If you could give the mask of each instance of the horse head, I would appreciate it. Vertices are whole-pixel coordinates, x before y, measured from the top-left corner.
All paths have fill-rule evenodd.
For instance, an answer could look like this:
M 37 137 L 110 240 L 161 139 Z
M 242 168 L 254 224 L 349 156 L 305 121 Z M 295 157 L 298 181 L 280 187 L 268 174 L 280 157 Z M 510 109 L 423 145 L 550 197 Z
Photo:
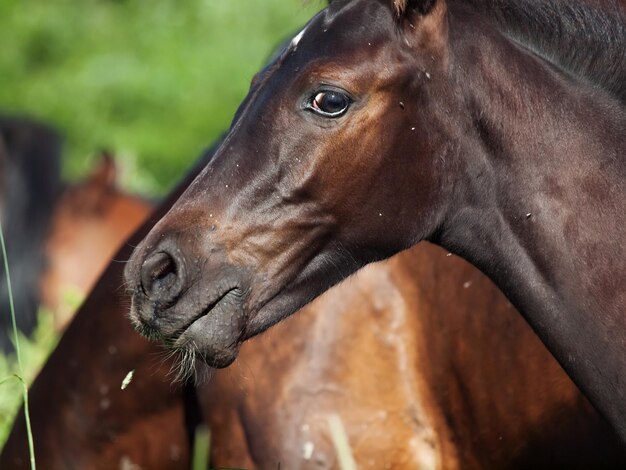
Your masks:
M 253 78 L 249 93 L 237 112 L 229 132 L 212 161 L 140 245 L 129 262 L 126 275 L 133 292 L 132 320 L 144 334 L 164 340 L 173 347 L 196 351 L 212 366 L 226 366 L 235 358 L 240 344 L 288 315 L 368 262 L 385 258 L 431 235 L 439 225 L 451 187 L 446 176 L 447 155 L 453 145 L 448 123 L 455 99 L 447 98 L 448 42 L 447 14 L 445 1 L 336 0 L 314 17 L 273 62 Z

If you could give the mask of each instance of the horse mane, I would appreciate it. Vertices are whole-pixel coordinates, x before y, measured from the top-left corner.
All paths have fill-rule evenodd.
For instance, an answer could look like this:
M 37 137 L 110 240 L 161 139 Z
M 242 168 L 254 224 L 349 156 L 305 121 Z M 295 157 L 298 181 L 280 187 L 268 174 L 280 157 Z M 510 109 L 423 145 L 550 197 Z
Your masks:
M 36 324 L 39 301 L 39 282 L 45 265 L 44 246 L 50 223 L 55 201 L 60 189 L 60 140 L 55 132 L 43 125 L 26 119 L 0 117 L 0 219 L 6 243 L 17 324 L 21 332 L 30 333 Z M 0 350 L 9 351 L 13 349 L 11 341 L 12 335 L 6 274 L 0 253 L 0 326 Z
M 460 4 L 469 4 L 478 12 L 495 23 L 502 33 L 525 46 L 560 68 L 609 92 L 622 102 L 626 104 L 626 7 L 623 0 L 458 0 Z
M 622 102 L 626 104 L 626 0 L 456 0 L 459 4 L 469 5 L 485 17 L 493 21 L 502 33 L 532 50 L 537 54 L 559 67 L 609 92 Z M 400 16 L 411 8 L 423 13 L 427 12 L 437 0 L 393 0 L 392 5 L 396 15 Z

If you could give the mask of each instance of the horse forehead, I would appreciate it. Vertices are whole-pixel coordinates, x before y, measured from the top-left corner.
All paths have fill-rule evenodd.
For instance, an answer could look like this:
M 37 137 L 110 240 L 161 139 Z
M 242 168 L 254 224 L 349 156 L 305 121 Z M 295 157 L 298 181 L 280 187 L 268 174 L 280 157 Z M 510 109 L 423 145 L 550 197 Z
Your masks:
M 368 0 L 349 0 L 345 1 L 333 1 L 331 5 L 314 16 L 292 40 L 290 46 L 291 51 L 296 50 L 303 41 L 315 46 L 327 41 L 333 42 L 338 46 L 361 41 L 373 36 L 378 36 L 382 33 L 389 33 L 393 28 L 393 21 L 389 21 L 392 17 L 390 11 L 383 6 L 380 1 Z M 367 45 L 360 42 L 361 47 Z

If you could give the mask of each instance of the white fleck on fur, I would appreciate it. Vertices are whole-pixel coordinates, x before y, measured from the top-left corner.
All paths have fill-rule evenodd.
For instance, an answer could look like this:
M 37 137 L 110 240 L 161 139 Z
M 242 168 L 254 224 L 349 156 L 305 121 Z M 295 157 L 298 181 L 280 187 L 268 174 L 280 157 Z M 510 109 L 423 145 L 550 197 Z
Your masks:
M 291 48 L 297 48 L 297 47 L 303 36 L 308 26 L 307 24 L 292 40 L 291 43 Z
M 308 441 L 304 443 L 303 448 L 303 456 L 302 456 L 304 460 L 309 460 L 312 458 L 315 446 L 313 442 L 309 441 Z

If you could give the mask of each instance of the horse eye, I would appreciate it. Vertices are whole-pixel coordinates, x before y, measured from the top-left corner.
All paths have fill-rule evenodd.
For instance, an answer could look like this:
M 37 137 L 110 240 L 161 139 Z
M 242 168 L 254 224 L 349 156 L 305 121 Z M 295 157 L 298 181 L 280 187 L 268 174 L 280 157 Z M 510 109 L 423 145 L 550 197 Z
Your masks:
M 307 106 L 311 110 L 325 117 L 337 117 L 345 113 L 351 102 L 350 98 L 344 94 L 337 91 L 328 90 L 318 92 L 313 96 Z

